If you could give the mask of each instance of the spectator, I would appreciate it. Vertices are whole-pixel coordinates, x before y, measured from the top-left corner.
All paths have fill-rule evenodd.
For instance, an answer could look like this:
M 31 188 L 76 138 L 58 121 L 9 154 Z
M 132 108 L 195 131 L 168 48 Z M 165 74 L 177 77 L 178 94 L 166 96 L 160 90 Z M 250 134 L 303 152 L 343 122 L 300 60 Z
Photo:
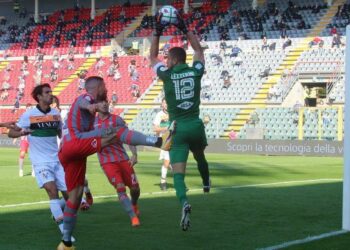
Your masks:
M 7 100 L 8 96 L 9 96 L 9 92 L 6 90 L 5 90 L 1 92 L 0 99 L 3 101 Z
M 332 42 L 332 46 L 331 46 L 332 48 L 336 46 L 338 48 L 341 46 L 339 45 L 344 45 L 341 40 L 341 38 L 339 34 L 335 34 L 334 36 L 333 34 Z
M 222 39 L 219 46 L 220 46 L 220 53 L 219 54 L 223 53 L 221 54 L 225 55 L 225 51 L 227 47 L 227 45 L 224 39 Z
M 266 36 L 264 36 L 262 40 L 262 44 L 263 43 L 261 47 L 262 52 L 263 51 L 269 49 L 269 47 Z
M 271 69 L 271 68 L 269 65 L 265 67 L 264 71 L 259 74 L 260 78 L 268 77 L 270 73 Z
M 291 46 L 292 42 L 290 38 L 288 37 L 287 36 L 284 40 L 282 47 L 283 51 L 284 50 L 288 47 Z
M 134 83 L 133 83 L 130 88 L 131 89 L 131 93 L 132 97 L 137 98 L 141 97 L 140 96 L 140 92 L 139 85 Z
M 113 81 L 118 81 L 121 77 L 121 76 L 120 72 L 118 68 L 115 68 L 114 70 Z
M 333 26 L 330 32 L 330 35 L 333 36 L 337 34 L 338 34 L 338 32 L 336 26 Z
M 205 114 L 203 118 L 203 123 L 205 127 L 208 123 L 209 123 L 211 119 L 209 115 L 210 114 Z
M 317 45 L 320 47 L 318 48 L 322 48 L 324 44 L 324 42 L 320 37 L 316 37 L 309 43 L 309 47 L 311 48 L 315 45 Z
M 237 136 L 236 132 L 232 129 L 229 133 L 228 135 L 230 140 L 234 140 L 238 137 Z
M 84 57 L 90 57 L 91 53 L 92 53 L 92 49 L 90 45 L 88 44 L 85 48 L 84 53 Z
M 251 114 L 250 120 L 249 118 L 248 123 L 253 125 L 254 127 L 258 125 L 259 125 L 259 119 L 260 121 L 258 113 L 255 111 Z
M 230 57 L 237 57 L 240 52 L 241 54 L 242 50 L 236 45 L 234 45 L 234 47 L 232 49 Z
M 135 60 L 131 60 L 128 66 L 128 70 L 130 77 L 133 75 L 134 71 L 136 71 L 136 62 Z
M 223 81 L 223 86 L 221 87 L 226 89 L 230 87 L 231 85 L 231 77 L 232 77 L 227 70 L 223 70 L 221 73 L 221 75 L 220 79 L 224 80 Z
M 115 90 L 114 92 L 113 90 L 112 94 L 111 99 L 113 105 L 116 105 L 118 101 L 118 98 Z
M 5 91 L 9 90 L 11 86 L 6 80 L 5 80 L 2 85 L 2 90 Z
M 96 62 L 95 69 L 96 71 L 100 70 L 105 64 L 105 62 L 100 58 L 96 58 L 97 64 Z
M 223 62 L 222 58 L 218 55 L 214 54 L 212 56 L 211 54 L 212 64 L 215 66 L 220 66 Z

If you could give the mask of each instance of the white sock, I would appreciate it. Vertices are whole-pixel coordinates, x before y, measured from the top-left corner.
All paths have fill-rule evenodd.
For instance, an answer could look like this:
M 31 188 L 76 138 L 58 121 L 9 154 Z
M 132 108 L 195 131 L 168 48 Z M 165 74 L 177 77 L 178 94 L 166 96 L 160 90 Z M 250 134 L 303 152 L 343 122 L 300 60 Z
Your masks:
M 82 197 L 81 203 L 86 203 L 86 201 L 84 197 Z
M 24 160 L 25 159 L 19 158 L 19 170 L 22 170 L 23 172 L 23 166 Z
M 66 203 L 65 199 L 63 198 L 62 198 L 58 201 L 60 202 L 60 206 L 62 210 L 63 211 L 65 207 Z
M 167 172 L 167 168 L 163 165 L 161 169 L 161 183 L 165 183 L 166 182 Z
M 54 200 L 50 200 L 50 208 L 51 212 L 54 217 L 57 223 L 58 222 L 63 221 L 63 212 L 60 205 L 60 200 L 58 199 L 52 199 Z M 60 229 L 62 233 L 63 231 L 63 223 L 59 223 L 58 225 Z M 62 228 L 61 226 L 62 224 Z
M 90 190 L 88 186 L 84 186 L 84 193 L 90 193 Z

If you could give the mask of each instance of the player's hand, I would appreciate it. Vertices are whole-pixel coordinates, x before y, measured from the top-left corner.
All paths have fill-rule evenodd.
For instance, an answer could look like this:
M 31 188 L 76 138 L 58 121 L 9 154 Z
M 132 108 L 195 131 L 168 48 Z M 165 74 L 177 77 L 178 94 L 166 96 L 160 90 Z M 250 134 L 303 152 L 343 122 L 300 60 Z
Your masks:
M 26 128 L 20 130 L 22 131 L 20 132 L 21 136 L 25 136 L 30 134 L 34 131 L 30 129 L 24 129 Z
M 161 22 L 162 13 L 158 13 L 154 16 L 155 22 L 155 36 L 161 36 L 165 27 Z
M 1 127 L 5 127 L 9 129 L 15 129 L 16 127 L 16 123 L 14 122 L 3 122 L 5 123 L 1 123 Z
M 137 159 L 137 155 L 132 155 L 129 160 L 130 165 L 133 166 L 138 163 Z
M 97 105 L 95 104 L 90 104 L 87 106 L 87 110 L 92 114 L 95 115 L 95 114 L 97 110 Z
M 173 24 L 181 31 L 182 31 L 182 33 L 186 35 L 188 32 L 188 31 L 187 27 L 183 18 L 183 16 L 181 16 L 178 12 L 177 15 L 178 22 L 177 24 Z

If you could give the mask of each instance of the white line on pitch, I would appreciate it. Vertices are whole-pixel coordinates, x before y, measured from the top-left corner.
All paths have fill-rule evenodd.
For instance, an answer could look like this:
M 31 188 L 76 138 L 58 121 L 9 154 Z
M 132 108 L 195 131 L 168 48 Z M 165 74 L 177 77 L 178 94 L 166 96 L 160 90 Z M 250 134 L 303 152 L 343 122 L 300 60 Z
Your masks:
M 257 184 L 239 185 L 231 186 L 217 187 L 213 187 L 212 190 L 233 189 L 247 188 L 254 187 L 272 186 L 277 185 L 285 185 L 289 184 L 306 183 L 316 183 L 325 182 L 342 181 L 342 179 L 338 179 L 334 178 L 335 179 L 311 179 L 307 180 L 285 181 L 281 182 L 265 183 Z M 46 204 L 50 202 L 48 201 L 40 201 L 38 202 L 34 202 L 22 203 L 14 204 L 0 205 L 0 208 L 6 208 L 17 207 L 33 205 L 42 204 Z M 156 195 L 162 195 L 170 193 L 175 193 L 175 191 L 159 191 L 157 192 L 152 192 L 142 193 L 143 196 Z M 100 199 L 116 197 L 116 194 L 112 194 L 110 195 L 104 195 L 94 196 L 94 199 Z M 203 190 L 199 188 L 197 189 L 191 189 L 187 191 L 189 192 L 198 192 Z
M 283 243 L 278 245 L 272 246 L 265 248 L 261 248 L 256 250 L 276 250 L 286 248 L 295 245 L 297 245 L 314 241 L 329 237 L 340 235 L 345 233 L 349 233 L 349 231 L 344 230 L 340 230 L 338 231 L 334 231 L 318 235 L 314 236 L 309 236 L 303 239 L 296 240 Z

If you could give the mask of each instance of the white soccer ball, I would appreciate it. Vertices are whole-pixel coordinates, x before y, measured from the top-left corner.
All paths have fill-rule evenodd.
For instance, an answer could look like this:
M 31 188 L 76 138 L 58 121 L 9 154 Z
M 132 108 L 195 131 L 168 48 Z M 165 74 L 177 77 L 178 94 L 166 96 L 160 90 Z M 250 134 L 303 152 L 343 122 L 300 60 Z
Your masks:
M 178 13 L 177 9 L 172 6 L 168 5 L 164 6 L 159 9 L 159 14 L 162 14 L 161 20 L 160 20 L 162 25 L 164 25 L 177 24 L 178 22 L 177 13 Z

